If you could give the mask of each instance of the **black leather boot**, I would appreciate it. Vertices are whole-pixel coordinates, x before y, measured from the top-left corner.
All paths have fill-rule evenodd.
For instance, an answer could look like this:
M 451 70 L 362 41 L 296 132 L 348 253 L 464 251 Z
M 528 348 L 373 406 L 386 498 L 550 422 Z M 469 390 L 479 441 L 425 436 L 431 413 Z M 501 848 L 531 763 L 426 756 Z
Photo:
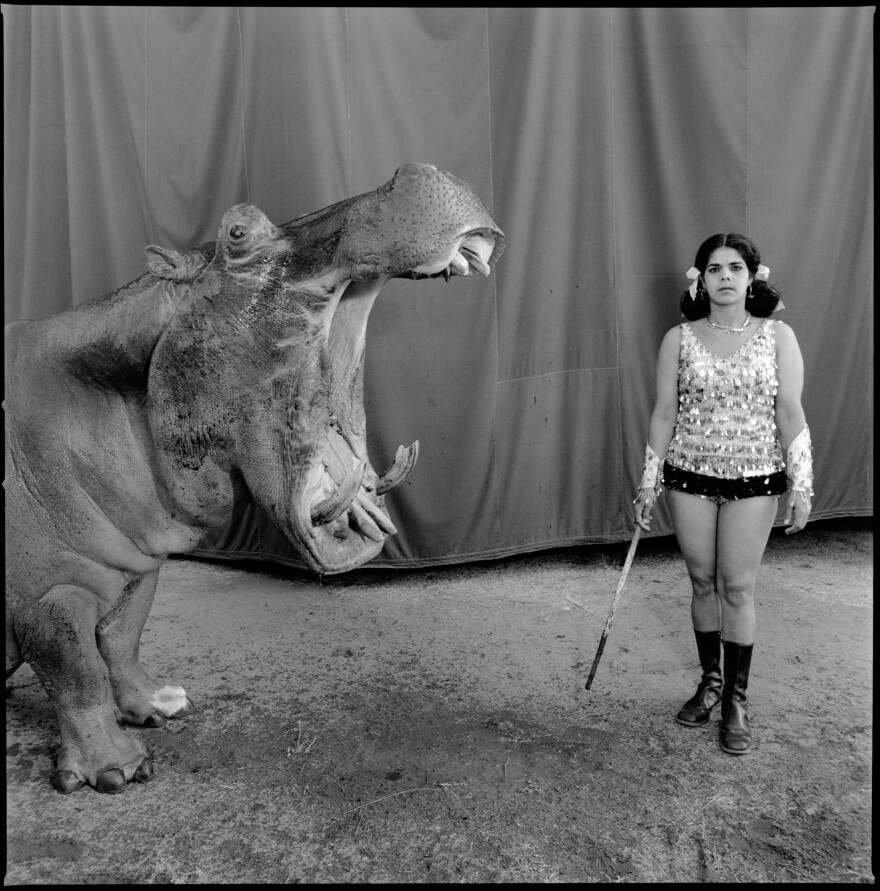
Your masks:
M 746 691 L 748 683 L 753 646 L 724 641 L 724 684 L 723 688 L 720 733 L 720 744 L 723 751 L 735 755 L 745 754 L 751 749 L 752 739 L 750 724 L 746 709 Z
M 700 662 L 703 673 L 695 695 L 682 707 L 676 718 L 677 722 L 687 727 L 699 727 L 707 723 L 712 709 L 721 699 L 722 688 L 721 657 L 721 631 L 702 632 L 694 630 Z

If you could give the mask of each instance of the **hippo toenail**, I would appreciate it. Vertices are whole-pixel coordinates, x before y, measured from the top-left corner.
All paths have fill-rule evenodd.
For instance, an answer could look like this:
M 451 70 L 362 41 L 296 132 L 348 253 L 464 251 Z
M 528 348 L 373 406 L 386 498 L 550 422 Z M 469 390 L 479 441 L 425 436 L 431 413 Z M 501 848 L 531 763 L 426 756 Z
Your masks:
M 126 783 L 124 772 L 120 769 L 109 769 L 99 775 L 95 784 L 95 788 L 99 793 L 108 794 L 116 794 L 124 791 Z
M 149 782 L 153 777 L 154 772 L 152 760 L 148 757 L 143 760 L 133 776 L 133 781 L 140 783 Z
M 51 785 L 58 791 L 64 794 L 68 794 L 75 791 L 80 788 L 85 784 L 85 780 L 72 770 L 63 769 L 54 772 L 51 777 Z

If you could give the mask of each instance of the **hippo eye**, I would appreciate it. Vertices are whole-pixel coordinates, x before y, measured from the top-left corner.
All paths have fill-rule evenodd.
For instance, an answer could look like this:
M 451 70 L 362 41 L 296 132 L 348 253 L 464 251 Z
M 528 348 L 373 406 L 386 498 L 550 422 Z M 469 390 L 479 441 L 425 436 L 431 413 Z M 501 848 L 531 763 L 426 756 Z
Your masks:
M 230 227 L 228 231 L 230 239 L 234 241 L 241 241 L 247 234 L 247 228 L 240 224 L 235 224 Z

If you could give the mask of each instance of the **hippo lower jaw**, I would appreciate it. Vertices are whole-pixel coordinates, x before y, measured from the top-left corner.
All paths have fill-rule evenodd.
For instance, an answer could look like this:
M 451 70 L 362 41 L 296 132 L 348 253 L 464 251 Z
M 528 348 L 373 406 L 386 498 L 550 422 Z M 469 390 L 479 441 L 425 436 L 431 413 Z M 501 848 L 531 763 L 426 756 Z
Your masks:
M 296 529 L 291 531 L 304 547 L 307 565 L 320 574 L 342 573 L 379 554 L 387 537 L 398 533 L 385 508 L 384 495 L 402 484 L 418 459 L 419 441 L 407 447 L 400 446 L 389 469 L 378 475 L 368 459 L 362 393 L 365 335 L 370 311 L 384 284 L 392 277 L 441 278 L 447 281 L 454 275 L 490 274 L 489 262 L 495 249 L 494 234 L 475 230 L 463 233 L 443 250 L 409 270 L 358 281 L 346 281 L 338 287 L 325 312 L 324 322 L 330 367 L 332 415 L 324 440 L 313 458 L 294 507 Z

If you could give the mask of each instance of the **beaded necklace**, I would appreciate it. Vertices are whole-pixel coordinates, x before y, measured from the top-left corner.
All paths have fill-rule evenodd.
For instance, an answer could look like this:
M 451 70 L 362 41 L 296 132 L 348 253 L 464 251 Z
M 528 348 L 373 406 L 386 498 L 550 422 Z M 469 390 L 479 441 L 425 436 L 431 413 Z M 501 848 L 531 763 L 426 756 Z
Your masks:
M 711 320 L 711 316 L 707 316 L 706 319 L 708 326 L 714 329 L 725 333 L 738 334 L 743 333 L 748 326 L 751 320 L 751 315 L 747 312 L 745 321 L 742 326 L 738 328 L 720 325 L 715 323 Z

